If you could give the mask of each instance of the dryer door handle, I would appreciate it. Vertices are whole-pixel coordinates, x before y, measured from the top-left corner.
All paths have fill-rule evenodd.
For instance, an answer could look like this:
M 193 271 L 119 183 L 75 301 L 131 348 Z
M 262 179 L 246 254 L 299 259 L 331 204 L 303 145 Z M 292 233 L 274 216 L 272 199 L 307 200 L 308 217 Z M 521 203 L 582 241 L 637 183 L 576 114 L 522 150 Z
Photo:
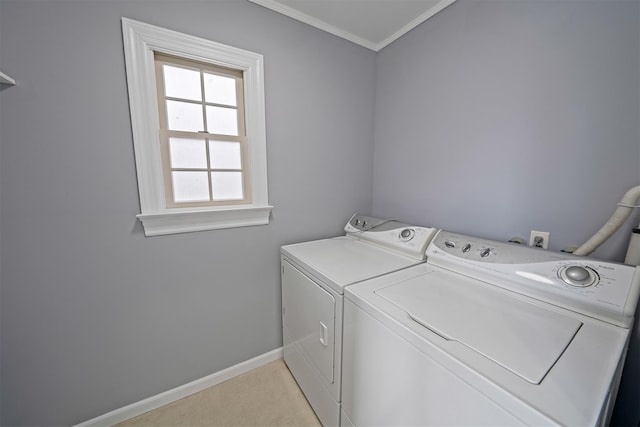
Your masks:
M 319 322 L 320 326 L 320 333 L 319 340 L 321 344 L 325 347 L 329 346 L 328 345 L 328 329 L 326 325 L 321 321 Z

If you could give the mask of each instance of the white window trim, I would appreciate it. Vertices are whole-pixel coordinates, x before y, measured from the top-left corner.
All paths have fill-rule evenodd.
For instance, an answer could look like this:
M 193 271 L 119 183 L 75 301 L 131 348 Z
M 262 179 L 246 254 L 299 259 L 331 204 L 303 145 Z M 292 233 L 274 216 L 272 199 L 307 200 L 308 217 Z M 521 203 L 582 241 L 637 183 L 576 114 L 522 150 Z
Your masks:
M 255 53 L 143 23 L 122 17 L 124 47 L 138 184 L 141 208 L 141 214 L 136 216 L 142 222 L 146 236 L 268 224 L 272 207 L 268 204 L 263 56 Z M 246 133 L 249 140 L 249 162 L 252 197 L 252 204 L 215 207 L 184 208 L 166 208 L 164 182 L 159 137 L 159 124 L 155 75 L 154 52 L 158 52 L 219 65 L 243 71 L 246 115 Z

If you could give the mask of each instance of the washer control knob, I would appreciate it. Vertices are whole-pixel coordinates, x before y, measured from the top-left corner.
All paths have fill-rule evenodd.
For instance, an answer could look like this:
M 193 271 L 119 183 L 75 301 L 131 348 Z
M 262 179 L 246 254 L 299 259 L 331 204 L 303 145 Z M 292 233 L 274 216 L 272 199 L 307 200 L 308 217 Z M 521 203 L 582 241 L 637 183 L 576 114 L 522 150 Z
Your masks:
M 410 240 L 414 237 L 415 233 L 414 229 L 406 228 L 400 231 L 399 237 L 401 241 L 405 241 L 405 242 Z
M 566 273 L 568 277 L 574 281 L 579 282 L 585 282 L 590 276 L 588 271 L 584 267 L 576 266 L 572 266 L 566 269 Z
M 566 283 L 572 286 L 581 287 L 587 287 L 592 285 L 597 282 L 597 274 L 589 268 L 578 265 L 571 265 L 566 267 L 560 271 L 560 278 Z
M 491 254 L 491 249 L 489 248 L 485 248 L 480 251 L 480 256 L 482 257 L 486 257 Z
M 464 253 L 469 252 L 471 248 L 471 245 L 468 243 L 463 246 L 462 251 Z
M 456 245 L 455 242 L 451 241 L 445 241 L 444 243 L 447 248 L 455 248 Z

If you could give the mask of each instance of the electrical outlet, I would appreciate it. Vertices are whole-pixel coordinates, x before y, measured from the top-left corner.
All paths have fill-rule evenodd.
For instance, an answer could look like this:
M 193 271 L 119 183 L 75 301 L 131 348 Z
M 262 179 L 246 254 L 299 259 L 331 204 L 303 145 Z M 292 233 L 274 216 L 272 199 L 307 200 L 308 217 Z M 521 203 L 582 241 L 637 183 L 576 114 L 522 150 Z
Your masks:
M 549 244 L 549 238 L 550 234 L 549 232 L 545 232 L 532 230 L 530 235 L 529 246 L 539 247 L 540 248 L 547 249 Z

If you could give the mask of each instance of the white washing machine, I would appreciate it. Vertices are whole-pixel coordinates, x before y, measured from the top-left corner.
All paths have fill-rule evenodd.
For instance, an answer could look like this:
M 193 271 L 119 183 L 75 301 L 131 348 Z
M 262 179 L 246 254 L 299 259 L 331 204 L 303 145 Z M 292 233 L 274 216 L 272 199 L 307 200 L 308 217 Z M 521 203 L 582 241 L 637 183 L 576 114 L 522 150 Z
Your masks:
M 640 268 L 476 238 L 441 230 L 427 248 L 427 263 L 348 287 L 345 293 L 342 395 L 342 424 L 356 426 L 389 425 L 529 425 L 606 426 L 614 405 L 640 289 Z
M 354 214 L 345 227 L 346 236 L 282 246 L 281 250 L 282 274 L 282 301 L 284 360 L 289 368 L 322 424 L 326 426 L 340 425 L 341 367 L 343 296 L 345 287 L 369 279 L 407 268 L 424 262 L 426 247 L 436 231 L 432 228 L 412 226 L 391 220 L 382 220 Z

